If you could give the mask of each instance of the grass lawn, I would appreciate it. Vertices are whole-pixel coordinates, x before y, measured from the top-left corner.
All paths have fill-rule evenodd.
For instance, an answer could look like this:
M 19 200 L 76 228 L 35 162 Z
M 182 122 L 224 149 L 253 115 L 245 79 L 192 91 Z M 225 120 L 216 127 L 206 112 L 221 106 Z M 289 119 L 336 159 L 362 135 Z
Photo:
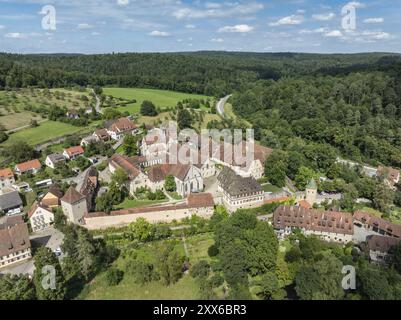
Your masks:
M 170 107 L 174 108 L 178 102 L 188 98 L 193 99 L 206 99 L 209 97 L 202 95 L 190 94 L 164 90 L 145 89 L 135 88 L 103 88 L 104 94 L 112 96 L 116 98 L 121 98 L 129 100 L 135 99 L 137 102 L 133 104 L 129 104 L 125 106 L 119 108 L 120 111 L 128 111 L 131 113 L 139 113 L 140 107 L 143 101 L 146 100 L 152 101 L 157 107 L 164 108 Z
M 183 198 L 176 192 L 168 192 L 169 195 L 175 200 L 182 200 Z
M 126 199 L 124 202 L 116 206 L 116 209 L 125 209 L 134 208 L 152 205 L 155 205 L 167 202 L 169 200 L 138 200 L 136 199 L 132 200 Z
M 122 281 L 116 286 L 111 287 L 106 282 L 105 277 L 105 273 L 101 273 L 93 280 L 91 284 L 87 285 L 77 299 L 98 300 L 195 300 L 199 299 L 199 289 L 195 280 L 189 275 L 185 275 L 176 283 L 168 287 L 164 286 L 161 282 L 156 281 L 143 285 L 136 284 L 133 278 L 129 273 L 125 273 Z M 186 241 L 189 253 L 190 262 L 193 264 L 202 259 L 210 260 L 207 253 L 209 246 L 213 244 L 213 234 L 203 234 L 187 238 Z M 153 262 L 155 257 L 157 248 L 154 243 L 146 244 L 135 250 L 136 254 L 144 261 Z M 121 257 L 113 264 L 124 271 L 130 257 L 125 258 Z M 175 248 L 178 252 L 184 253 L 183 245 L 181 241 Z
M 8 140 L 1 144 L 2 146 L 6 146 L 11 144 L 15 142 L 24 141 L 31 145 L 37 145 L 49 141 L 49 140 L 65 136 L 66 135 L 82 133 L 91 132 L 96 126 L 99 122 L 92 122 L 89 126 L 85 127 L 79 127 L 64 123 L 60 122 L 51 121 L 47 121 L 42 123 L 37 127 L 33 128 L 28 128 L 17 132 L 9 136 Z
M 262 186 L 264 191 L 266 192 L 270 192 L 274 193 L 281 192 L 282 190 L 282 189 L 273 185 L 269 184 L 266 184 Z

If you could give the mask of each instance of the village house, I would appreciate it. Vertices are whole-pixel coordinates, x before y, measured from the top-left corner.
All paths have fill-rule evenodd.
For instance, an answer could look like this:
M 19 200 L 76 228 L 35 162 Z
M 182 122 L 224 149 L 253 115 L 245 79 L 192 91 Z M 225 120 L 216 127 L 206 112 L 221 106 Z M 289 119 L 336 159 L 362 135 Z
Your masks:
M 80 193 L 79 193 L 72 185 L 61 199 L 61 204 L 63 212 L 66 217 L 68 222 L 76 224 L 80 224 L 84 223 L 83 217 L 88 213 L 88 209 L 87 198 L 86 196 Z
M 31 258 L 31 244 L 29 239 L 29 235 L 28 228 L 26 223 L 24 223 L 22 215 L 16 215 L 18 216 L 6 217 L 0 219 L 0 268 L 6 267 L 25 260 Z
M 218 189 L 223 195 L 223 203 L 230 212 L 234 212 L 239 209 L 247 209 L 262 206 L 264 202 L 264 191 L 258 182 L 252 177 L 243 177 L 237 174 L 231 169 L 225 166 L 217 177 L 218 183 Z
M 46 166 L 51 167 L 49 168 L 55 169 L 58 163 L 63 163 L 67 160 L 66 159 L 63 154 L 57 153 L 53 153 L 55 154 L 51 154 L 46 157 L 45 162 Z
M 73 146 L 75 147 L 71 147 L 64 150 L 63 154 L 65 158 L 69 160 L 73 160 L 80 156 L 82 156 L 84 153 L 84 149 L 80 146 Z
M 107 128 L 107 132 L 108 134 L 112 139 L 117 141 L 123 138 L 124 138 L 124 136 L 128 134 L 132 135 L 136 133 L 138 128 L 134 123 L 127 118 L 120 118 L 112 124 Z
M 306 235 L 316 235 L 326 241 L 345 244 L 352 241 L 354 232 L 354 228 L 352 215 L 346 213 L 330 211 L 324 211 L 292 206 L 280 206 L 275 211 L 273 215 L 273 226 L 278 236 L 282 238 L 291 234 L 294 229 L 299 229 Z
M 401 239 L 394 238 L 385 236 L 372 235 L 367 237 L 366 243 L 363 245 L 363 249 L 369 257 L 370 261 L 376 264 L 381 265 L 388 265 L 391 261 L 393 257 L 393 248 L 401 243 Z
M 391 188 L 394 189 L 396 184 L 398 184 L 400 181 L 400 171 L 396 169 L 388 167 L 379 166 L 377 172 L 377 176 L 381 176 L 384 178 L 384 182 Z
M 176 191 L 180 196 L 185 197 L 192 193 L 197 193 L 202 192 L 204 188 L 204 184 L 202 175 L 200 169 L 193 165 L 173 164 L 163 164 L 159 165 L 153 166 L 148 169 L 148 175 L 150 182 L 150 188 L 154 191 L 159 189 L 164 191 L 164 184 L 166 179 L 169 175 L 173 176 L 176 184 L 177 189 Z
M 44 205 L 37 202 L 34 202 L 29 211 L 28 212 L 28 218 L 29 218 L 33 233 L 34 232 L 36 232 L 47 229 L 54 221 L 54 213 L 53 213 L 51 208 L 47 207 Z
M 117 154 L 115 153 L 109 161 L 109 170 L 113 175 L 117 169 L 120 169 L 127 173 L 129 179 L 129 183 L 128 188 L 131 194 L 135 194 L 135 191 L 143 187 L 144 188 L 149 186 L 149 180 L 147 175 L 142 171 L 140 158 L 136 157 L 129 157 Z
M 32 160 L 22 163 L 16 165 L 14 170 L 17 175 L 26 174 L 35 174 L 40 171 L 41 167 L 41 164 L 39 160 L 37 159 L 33 159 L 35 160 Z
M 213 195 L 206 193 L 201 193 L 197 194 L 190 194 L 185 203 L 175 204 L 170 204 L 127 209 L 112 212 L 108 214 L 101 212 L 88 214 L 84 217 L 85 221 L 84 227 L 90 230 L 94 230 L 105 229 L 113 227 L 116 228 L 126 226 L 140 218 L 143 218 L 150 223 L 170 223 L 173 221 L 180 221 L 186 218 L 189 218 L 194 215 L 207 219 L 211 218 L 214 212 L 214 205 Z
M 11 187 L 15 182 L 14 174 L 10 168 L 7 168 L 0 170 L 0 189 L 7 187 Z
M 88 136 L 83 138 L 80 143 L 81 147 L 86 147 L 90 145 L 91 144 L 99 142 L 101 140 L 95 135 L 90 135 Z
M 356 211 L 353 216 L 355 225 L 359 227 L 363 227 L 370 231 L 374 232 L 380 235 L 398 238 L 401 238 L 401 225 L 394 224 L 388 221 L 374 216 L 366 212 L 360 211 Z
M 63 194 L 62 190 L 61 190 L 58 186 L 54 185 L 50 187 L 48 191 L 40 201 L 42 205 L 47 207 L 50 208 L 56 208 L 61 205 L 60 204 L 60 199 L 62 198 Z
M 93 135 L 100 141 L 101 141 L 105 142 L 110 140 L 110 135 L 108 133 L 107 129 L 103 128 L 104 129 L 99 129 L 94 132 Z
M 23 207 L 23 203 L 19 194 L 16 190 L 9 188 L 5 188 L 0 191 L 0 212 L 6 214 L 20 213 Z

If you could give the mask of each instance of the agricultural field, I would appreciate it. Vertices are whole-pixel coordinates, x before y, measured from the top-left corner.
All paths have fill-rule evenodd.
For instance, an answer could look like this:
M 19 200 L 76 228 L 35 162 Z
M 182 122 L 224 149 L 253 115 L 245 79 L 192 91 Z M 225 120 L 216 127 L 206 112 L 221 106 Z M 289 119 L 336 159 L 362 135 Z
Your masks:
M 73 134 L 84 133 L 92 131 L 96 125 L 96 123 L 91 124 L 89 127 L 79 127 L 64 123 L 60 122 L 50 121 L 45 121 L 47 122 L 40 123 L 38 127 L 30 128 L 25 129 L 17 132 L 10 135 L 8 140 L 1 144 L 1 146 L 6 146 L 19 141 L 24 141 L 33 146 L 54 139 L 68 135 Z
M 123 280 L 116 286 L 109 286 L 105 278 L 106 274 L 102 273 L 95 277 L 91 284 L 87 285 L 78 297 L 78 299 L 97 300 L 172 300 L 194 300 L 199 299 L 199 288 L 195 280 L 189 274 L 185 274 L 177 283 L 169 286 L 165 286 L 159 281 L 155 281 L 142 285 L 135 283 L 134 279 L 129 273 L 125 272 Z M 203 234 L 186 238 L 186 243 L 189 256 L 189 260 L 192 265 L 201 260 L 206 260 L 210 261 L 207 251 L 214 241 L 211 234 Z M 157 248 L 154 242 L 140 246 L 133 255 L 140 257 L 145 260 L 151 262 L 156 255 Z M 113 265 L 124 271 L 131 258 L 128 254 L 124 259 L 123 255 Z M 174 250 L 183 254 L 185 251 L 182 239 L 176 246 Z
M 156 117 L 140 116 L 136 121 L 141 124 L 152 125 L 156 125 L 162 122 L 170 120 L 176 120 L 174 114 L 177 103 L 187 99 L 202 100 L 209 100 L 212 106 L 215 102 L 214 98 L 201 95 L 182 93 L 172 91 L 134 88 L 104 88 L 103 93 L 107 96 L 113 96 L 113 105 L 121 112 L 127 111 L 132 115 L 139 114 L 141 105 L 143 101 L 148 100 L 154 103 L 157 108 L 162 111 Z M 196 128 L 205 128 L 210 121 L 220 119 L 219 115 L 210 113 L 210 108 L 202 104 L 198 110 L 191 109 L 194 115 L 195 121 L 197 123 Z M 129 103 L 135 99 L 136 103 Z
M 113 96 L 114 98 L 118 98 L 130 101 L 135 100 L 138 102 L 119 107 L 119 111 L 127 111 L 132 114 L 139 113 L 141 104 L 144 100 L 148 100 L 153 102 L 156 106 L 162 109 L 171 108 L 175 108 L 178 102 L 187 99 L 195 99 L 199 100 L 208 99 L 209 97 L 203 95 L 189 94 L 170 91 L 162 90 L 147 89 L 131 88 L 104 88 L 103 93 L 108 96 Z
M 53 89 L 49 90 L 45 89 L 18 89 L 20 90 L 8 91 L 0 91 L 0 124 L 7 132 L 21 130 L 30 125 L 31 120 L 35 120 L 39 123 L 46 121 L 38 112 L 41 109 L 48 109 L 55 106 L 64 107 L 71 109 L 87 108 L 91 103 L 93 98 L 89 95 L 89 91 L 78 91 L 62 89 Z

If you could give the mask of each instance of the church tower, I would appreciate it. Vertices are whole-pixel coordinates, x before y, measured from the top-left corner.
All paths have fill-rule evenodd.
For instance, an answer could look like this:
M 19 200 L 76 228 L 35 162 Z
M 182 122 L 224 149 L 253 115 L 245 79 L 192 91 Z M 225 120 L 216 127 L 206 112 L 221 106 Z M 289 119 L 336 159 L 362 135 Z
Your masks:
M 317 185 L 314 179 L 312 178 L 306 187 L 306 195 L 305 200 L 309 203 L 311 207 L 316 203 L 317 197 Z

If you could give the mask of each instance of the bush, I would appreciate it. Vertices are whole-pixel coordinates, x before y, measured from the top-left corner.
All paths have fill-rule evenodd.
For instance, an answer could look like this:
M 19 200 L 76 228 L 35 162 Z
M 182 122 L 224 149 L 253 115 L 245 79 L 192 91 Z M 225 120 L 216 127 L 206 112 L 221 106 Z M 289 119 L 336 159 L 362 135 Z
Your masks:
M 224 279 L 221 275 L 217 274 L 216 274 L 211 277 L 210 282 L 213 288 L 217 288 L 224 284 Z
M 190 273 L 193 278 L 206 278 L 209 274 L 210 270 L 210 266 L 208 262 L 204 260 L 201 260 L 191 268 Z
M 115 286 L 119 284 L 123 278 L 124 274 L 124 272 L 123 271 L 116 268 L 111 268 L 107 271 L 106 276 L 106 280 L 108 285 L 111 286 Z
M 218 255 L 219 251 L 217 246 L 215 244 L 211 245 L 208 249 L 208 254 L 210 257 L 214 257 Z

